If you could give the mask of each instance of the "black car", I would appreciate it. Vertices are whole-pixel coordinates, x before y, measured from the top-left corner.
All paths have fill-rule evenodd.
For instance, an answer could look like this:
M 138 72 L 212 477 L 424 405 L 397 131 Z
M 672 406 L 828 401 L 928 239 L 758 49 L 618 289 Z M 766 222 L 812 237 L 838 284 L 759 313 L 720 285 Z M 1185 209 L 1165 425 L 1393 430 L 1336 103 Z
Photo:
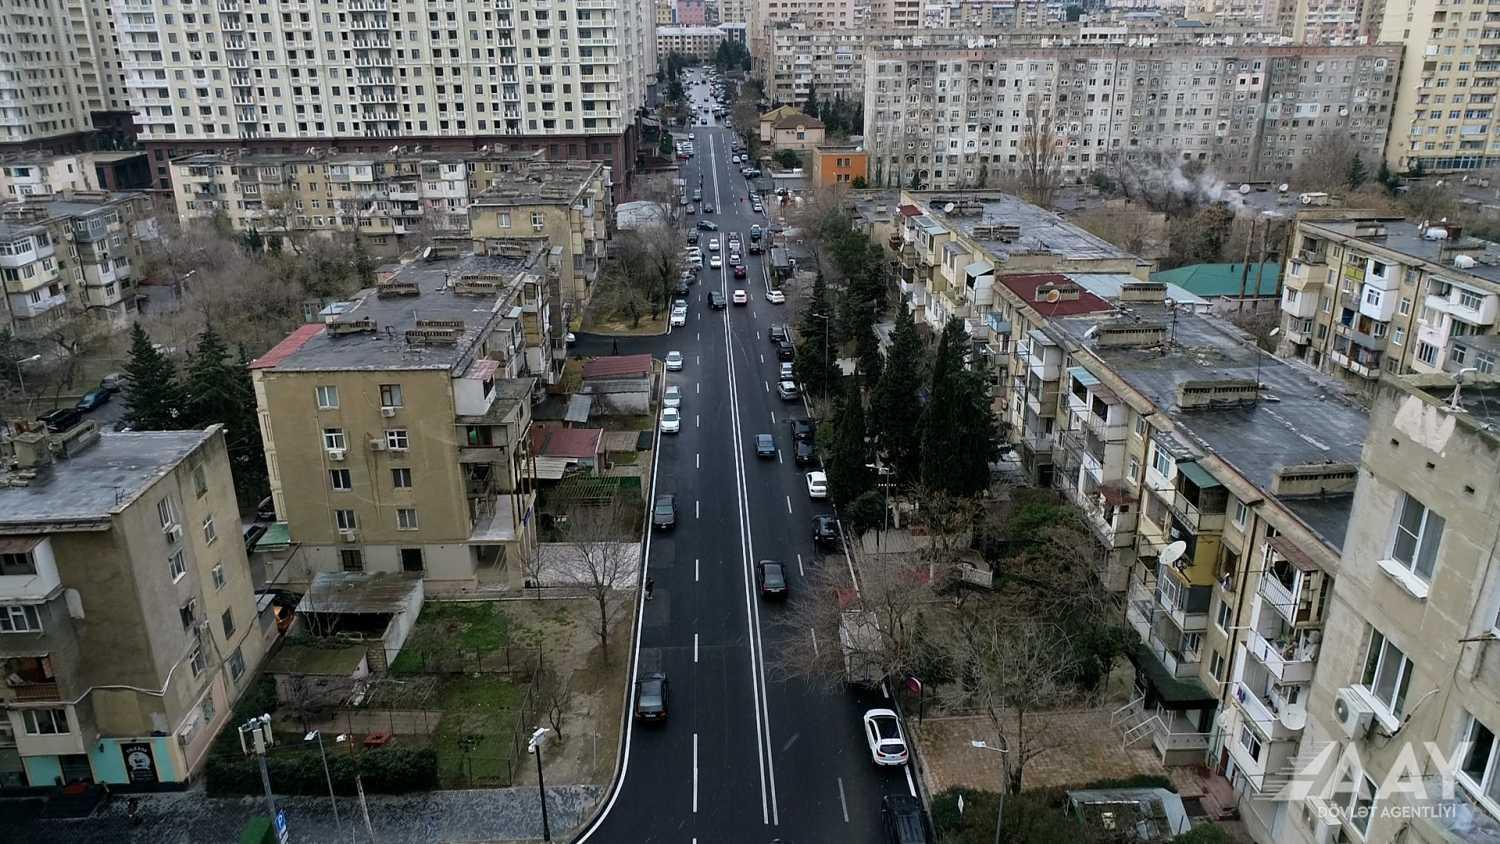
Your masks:
M 794 463 L 798 466 L 806 466 L 815 465 L 817 461 L 814 444 L 810 441 L 806 440 L 798 440 L 794 442 Z
M 696 225 L 698 230 L 707 231 L 717 231 L 719 228 L 717 224 L 711 221 L 705 220 L 699 220 Z
M 639 721 L 663 721 L 667 718 L 669 699 L 669 681 L 664 673 L 649 673 L 636 682 L 636 693 L 635 716 Z
M 777 449 L 774 438 L 771 434 L 757 434 L 755 438 L 755 443 L 756 453 L 758 457 L 767 458 L 773 458 L 777 456 Z
M 832 515 L 822 514 L 812 518 L 812 537 L 816 545 L 823 547 L 838 547 L 840 539 L 837 521 Z
M 932 840 L 927 822 L 920 801 L 913 797 L 901 794 L 886 795 L 882 801 L 883 824 L 887 841 L 891 844 L 928 844 Z
M 661 529 L 669 529 L 675 527 L 675 496 L 670 494 L 657 496 L 653 509 L 652 522 L 654 527 Z
M 795 358 L 795 350 L 791 342 L 787 340 L 781 340 L 776 344 L 777 348 L 777 356 L 779 361 L 793 361 Z
M 690 287 L 688 282 L 681 278 L 674 289 L 674 294 L 680 297 L 687 297 L 690 293 Z
M 83 411 L 77 407 L 59 408 L 39 417 L 38 421 L 43 423 L 51 431 L 62 431 L 70 429 L 81 421 L 83 416 Z
M 702 213 L 706 214 L 710 214 L 715 213 L 715 208 L 711 205 L 705 203 L 702 207 Z
M 720 291 L 712 291 L 709 295 L 709 300 L 711 308 L 715 310 L 724 310 L 727 306 L 727 301 L 725 295 Z
M 770 342 L 774 345 L 787 340 L 788 334 L 786 326 L 782 324 L 773 324 L 769 330 L 768 335 Z
M 770 560 L 762 560 L 757 563 L 757 581 L 761 597 L 769 599 L 785 599 L 788 593 L 788 587 L 782 562 Z
M 794 440 L 812 442 L 815 440 L 816 428 L 816 421 L 809 419 L 794 419 L 789 421 L 789 425 Z
M 753 241 L 748 248 L 748 253 L 753 255 L 758 254 L 764 254 L 764 246 L 758 241 Z
M 698 245 L 700 238 L 697 230 L 689 230 L 687 237 L 687 243 L 690 245 Z

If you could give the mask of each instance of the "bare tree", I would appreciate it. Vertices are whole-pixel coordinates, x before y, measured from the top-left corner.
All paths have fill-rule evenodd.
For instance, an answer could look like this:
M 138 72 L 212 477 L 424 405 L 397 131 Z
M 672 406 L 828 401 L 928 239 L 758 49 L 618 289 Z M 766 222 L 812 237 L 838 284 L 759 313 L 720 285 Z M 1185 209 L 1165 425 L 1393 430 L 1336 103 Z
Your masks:
M 1363 149 L 1347 131 L 1330 129 L 1320 133 L 1309 152 L 1292 172 L 1292 182 L 1299 190 L 1324 191 L 1342 191 L 1348 187 L 1347 176 L 1351 160 L 1362 155 Z
M 543 579 L 553 574 L 554 567 L 551 558 L 543 554 L 541 543 L 537 541 L 524 541 L 520 544 L 519 563 L 525 584 L 534 588 L 536 600 L 540 601 L 542 592 Z
M 611 630 L 624 616 L 628 605 L 623 591 L 636 587 L 640 562 L 640 546 L 630 537 L 631 519 L 620 504 L 616 502 L 602 507 L 581 506 L 570 511 L 564 531 L 569 558 L 565 564 L 570 571 L 570 579 L 585 590 L 597 610 L 591 624 L 600 642 L 604 662 L 608 663 Z
M 535 691 L 537 698 L 537 707 L 544 715 L 560 742 L 565 740 L 564 725 L 573 699 L 572 671 L 564 675 L 553 661 L 540 657 L 537 673 Z
M 1050 207 L 1061 178 L 1061 164 L 1067 141 L 1046 103 L 1040 96 L 1033 95 L 1029 98 L 1025 115 L 1026 121 L 1021 142 L 1020 165 L 1020 178 L 1023 191 L 1027 200 L 1043 207 Z

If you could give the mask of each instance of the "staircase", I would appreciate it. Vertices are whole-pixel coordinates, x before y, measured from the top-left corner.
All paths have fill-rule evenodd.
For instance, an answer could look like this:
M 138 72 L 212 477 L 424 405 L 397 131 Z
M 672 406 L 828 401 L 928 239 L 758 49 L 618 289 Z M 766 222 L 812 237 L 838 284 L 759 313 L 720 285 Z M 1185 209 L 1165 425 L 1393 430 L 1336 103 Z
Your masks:
M 1158 715 L 1144 710 L 1144 693 L 1138 690 L 1137 695 L 1126 703 L 1114 710 L 1110 716 L 1110 723 L 1122 731 L 1122 750 L 1130 747 L 1151 736 L 1153 729 L 1159 722 Z

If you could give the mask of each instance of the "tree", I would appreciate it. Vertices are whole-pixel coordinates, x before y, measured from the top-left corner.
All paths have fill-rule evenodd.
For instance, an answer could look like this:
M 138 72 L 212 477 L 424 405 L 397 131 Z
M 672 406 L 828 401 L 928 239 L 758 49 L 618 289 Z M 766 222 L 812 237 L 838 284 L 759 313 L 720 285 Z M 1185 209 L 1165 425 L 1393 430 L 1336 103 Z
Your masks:
M 1034 95 L 1029 99 L 1021 146 L 1020 166 L 1022 187 L 1028 201 L 1043 207 L 1050 207 L 1056 190 L 1060 183 L 1061 165 L 1065 140 L 1058 131 L 1056 123 L 1040 97 Z
M 873 487 L 872 473 L 868 466 L 870 459 L 867 427 L 863 399 L 862 380 L 858 375 L 846 379 L 845 392 L 839 404 L 834 420 L 835 436 L 826 466 L 831 495 L 836 507 L 844 508 Z
M 674 154 L 675 148 L 671 134 L 664 130 L 661 133 L 658 145 L 658 152 L 662 157 L 671 158 Z
M 356 232 L 353 239 L 354 274 L 357 282 L 362 288 L 372 286 L 376 283 L 375 264 L 365 246 L 363 238 Z
M 990 405 L 986 378 L 983 372 L 969 369 L 965 364 L 968 336 L 961 319 L 953 316 L 944 327 L 933 368 L 928 402 L 922 422 L 922 483 L 927 487 L 959 496 L 972 496 L 987 490 L 989 483 L 989 465 L 998 449 L 998 434 Z
M 258 229 L 252 226 L 249 230 L 244 233 L 241 238 L 242 246 L 248 255 L 260 255 L 264 250 L 265 244 L 265 240 L 258 230 Z
M 861 190 L 868 188 L 868 183 L 865 177 L 861 176 L 856 176 L 851 180 L 850 185 L 852 189 Z
M 1234 212 L 1225 205 L 1213 204 L 1202 207 L 1197 213 L 1185 217 L 1173 217 L 1169 223 L 1170 243 L 1165 266 L 1171 268 L 1193 264 L 1218 262 L 1223 259 L 1226 244 L 1231 234 L 1235 217 Z
M 210 323 L 199 336 L 196 349 L 190 354 L 183 380 L 184 406 L 179 422 L 185 427 L 201 428 L 216 423 L 228 423 L 238 416 L 238 390 L 227 346 Z
M 535 682 L 536 701 L 539 709 L 556 735 L 559 742 L 567 740 L 563 730 L 573 697 L 572 672 L 563 673 L 553 660 L 540 655 Z
M 628 534 L 634 523 L 617 501 L 605 506 L 579 506 L 569 513 L 564 533 L 568 550 L 567 572 L 562 576 L 584 589 L 595 610 L 591 625 L 600 643 L 603 662 L 608 663 L 611 631 L 624 617 L 628 605 L 623 593 L 636 585 L 640 562 L 639 547 Z
M 1350 158 L 1345 175 L 1345 182 L 1352 191 L 1360 188 L 1368 178 L 1368 171 L 1362 157 L 1357 153 Z
M 1379 165 L 1376 176 L 1376 180 L 1389 194 L 1394 195 L 1395 189 L 1400 183 L 1399 179 L 1390 168 L 1386 161 L 1382 159 Z
M 1349 132 L 1329 128 L 1319 134 L 1309 152 L 1292 172 L 1291 183 L 1310 191 L 1333 191 L 1347 186 L 1358 187 L 1349 183 L 1352 160 L 1359 157 L 1362 147 Z
M 797 150 L 786 148 L 777 151 L 774 158 L 777 164 L 784 169 L 789 170 L 797 168 L 801 166 L 801 157 Z
M 179 418 L 182 401 L 182 393 L 174 364 L 155 345 L 137 321 L 131 325 L 131 344 L 126 371 L 126 417 L 134 429 L 143 431 L 176 430 L 182 427 Z
M 824 396 L 834 387 L 837 377 L 830 333 L 832 316 L 830 297 L 824 277 L 820 272 L 815 278 L 811 294 L 802 312 L 799 331 L 800 339 L 796 354 L 801 381 L 805 391 L 816 396 Z
M 879 381 L 874 390 L 871 402 L 872 428 L 885 458 L 895 469 L 898 482 L 912 485 L 920 479 L 920 426 L 922 411 L 920 396 L 924 365 L 921 341 L 917 334 L 914 319 L 907 307 L 898 307 L 891 342 Z
M 815 87 L 810 86 L 802 108 L 803 113 L 809 116 L 816 118 L 820 116 L 819 111 L 820 107 L 817 99 Z
M 873 388 L 879 381 L 883 373 L 883 360 L 879 346 L 879 339 L 874 327 L 876 318 L 865 307 L 862 311 L 865 317 L 859 321 L 854 338 L 855 342 L 855 354 L 858 370 L 865 383 Z

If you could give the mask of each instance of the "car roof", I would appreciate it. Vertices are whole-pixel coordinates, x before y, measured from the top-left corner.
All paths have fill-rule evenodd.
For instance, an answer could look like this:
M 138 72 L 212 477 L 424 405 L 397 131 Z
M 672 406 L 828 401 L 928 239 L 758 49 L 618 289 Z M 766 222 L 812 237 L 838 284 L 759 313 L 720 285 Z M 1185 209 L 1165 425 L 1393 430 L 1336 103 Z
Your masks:
M 757 442 L 773 441 L 774 439 L 772 435 L 766 433 L 762 433 L 756 435 Z
M 809 478 L 816 481 L 826 481 L 826 476 L 824 472 L 820 471 L 812 471 L 807 474 Z M 883 710 L 881 711 L 889 712 L 889 710 Z M 867 713 L 868 716 L 871 713 Z
M 675 494 L 660 494 L 657 499 L 657 504 L 670 503 L 675 501 Z

